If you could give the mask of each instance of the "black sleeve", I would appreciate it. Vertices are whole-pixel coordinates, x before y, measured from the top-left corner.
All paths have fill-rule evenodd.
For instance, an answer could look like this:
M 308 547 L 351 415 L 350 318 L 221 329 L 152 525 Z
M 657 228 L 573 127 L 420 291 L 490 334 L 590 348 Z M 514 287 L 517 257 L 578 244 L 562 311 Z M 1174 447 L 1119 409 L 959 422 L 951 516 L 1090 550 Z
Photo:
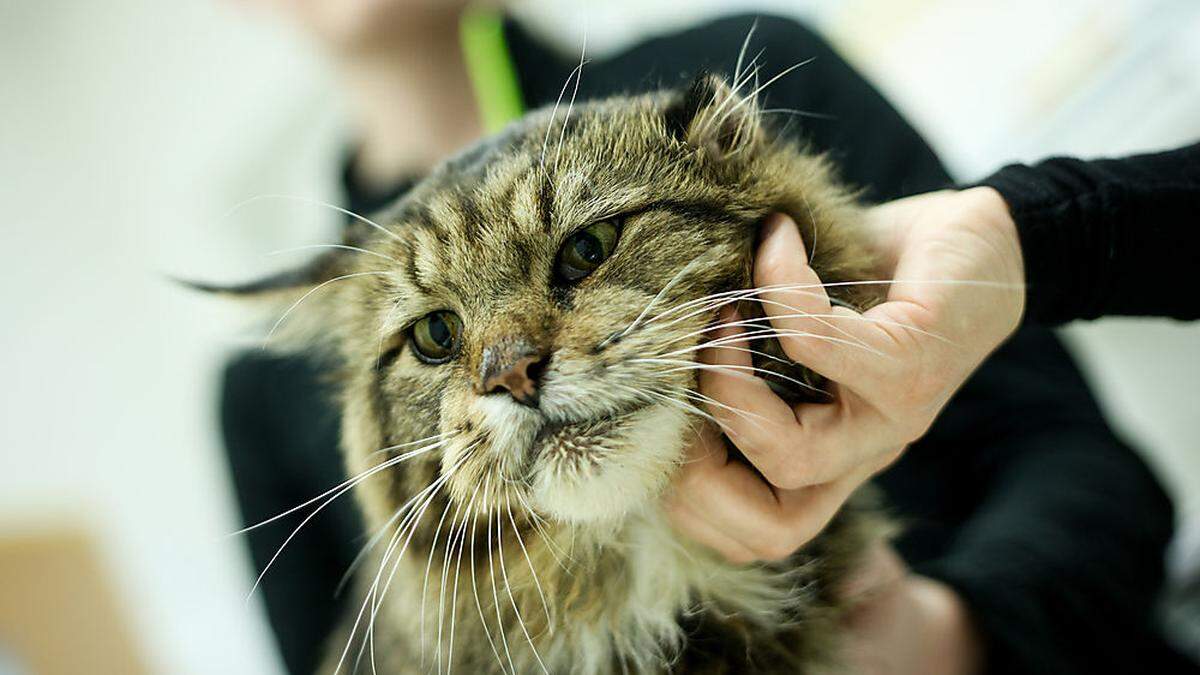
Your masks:
M 985 647 L 988 674 L 1197 673 L 1161 639 L 1154 609 L 1165 576 L 1164 551 L 1173 531 L 1173 509 L 1167 495 L 1137 453 L 1111 431 L 1070 358 L 1049 330 L 1029 325 L 993 356 L 956 396 L 927 437 L 918 442 L 879 480 L 910 526 L 896 546 L 918 572 L 949 584 L 966 602 Z
M 1007 166 L 981 182 L 998 190 L 1009 205 L 1021 239 L 1028 284 L 1028 319 L 1052 324 L 1107 315 L 1152 315 L 1188 319 L 1200 318 L 1200 294 L 1196 294 L 1195 270 L 1200 254 L 1200 143 L 1172 151 L 1117 159 L 1088 161 L 1066 158 L 1050 159 L 1034 166 L 1016 165 Z
M 1025 434 L 1018 454 L 999 467 L 982 506 L 959 530 L 951 552 L 918 570 L 950 585 L 966 603 L 984 643 L 988 674 L 1053 673 L 1061 675 L 1100 673 L 1197 673 L 1155 633 L 1155 602 L 1164 577 L 1163 552 L 1172 532 L 1171 506 L 1161 488 L 1132 451 L 1099 427 L 1080 427 Z

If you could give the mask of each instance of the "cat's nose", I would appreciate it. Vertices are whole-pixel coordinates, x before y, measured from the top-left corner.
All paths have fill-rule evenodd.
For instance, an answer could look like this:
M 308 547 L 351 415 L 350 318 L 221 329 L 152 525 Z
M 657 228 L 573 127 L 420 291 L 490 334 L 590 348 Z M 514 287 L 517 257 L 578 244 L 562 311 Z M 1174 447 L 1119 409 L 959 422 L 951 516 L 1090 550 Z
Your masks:
M 546 359 L 540 352 L 526 343 L 518 341 L 501 343 L 484 349 L 479 382 L 478 393 L 485 394 L 496 393 L 505 390 L 519 403 L 533 407 L 538 406 L 538 390 Z

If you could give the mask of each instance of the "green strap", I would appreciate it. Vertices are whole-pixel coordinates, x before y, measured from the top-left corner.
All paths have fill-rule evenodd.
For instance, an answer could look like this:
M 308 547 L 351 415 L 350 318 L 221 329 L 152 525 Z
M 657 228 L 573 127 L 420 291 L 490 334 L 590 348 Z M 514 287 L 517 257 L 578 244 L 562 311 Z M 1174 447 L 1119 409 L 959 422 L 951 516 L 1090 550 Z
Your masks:
M 486 132 L 493 133 L 524 113 L 524 103 L 515 67 L 512 61 L 505 36 L 503 18 L 500 12 L 473 5 L 462 16 L 460 23 L 460 40 L 464 58 L 474 90 L 476 100 Z

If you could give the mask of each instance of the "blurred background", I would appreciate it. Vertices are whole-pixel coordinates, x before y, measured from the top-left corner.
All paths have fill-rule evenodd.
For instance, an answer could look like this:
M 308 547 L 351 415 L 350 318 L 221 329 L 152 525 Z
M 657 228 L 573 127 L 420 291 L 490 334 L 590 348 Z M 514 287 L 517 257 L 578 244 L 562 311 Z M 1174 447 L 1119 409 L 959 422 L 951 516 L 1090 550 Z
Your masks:
M 253 578 L 241 541 L 226 536 L 239 524 L 216 424 L 216 384 L 222 358 L 254 340 L 240 315 L 169 285 L 163 275 L 219 279 L 243 278 L 290 261 L 268 251 L 334 239 L 341 215 L 306 203 L 266 198 L 232 209 L 255 195 L 284 194 L 338 203 L 337 173 L 347 140 L 347 112 L 332 74 L 302 34 L 243 3 L 208 0 L 4 0 L 0 5 L 0 177 L 3 327 L 0 331 L 0 371 L 4 377 L 0 425 L 0 674 L 25 672 L 5 661 L 3 644 L 61 644 L 50 626 L 103 653 L 90 672 L 281 673 L 259 603 L 245 599 Z M 944 0 L 636 1 L 549 0 L 521 3 L 513 10 L 538 32 L 576 54 L 586 29 L 591 55 L 718 14 L 759 10 L 802 18 L 823 33 L 915 123 L 962 181 L 978 178 L 1007 162 L 1061 153 L 1089 156 L 1165 148 L 1200 138 L 1200 4 L 1192 0 L 1020 0 L 957 2 Z M 1170 561 L 1181 578 L 1200 557 L 1200 326 L 1150 320 L 1105 320 L 1064 330 L 1115 423 L 1134 440 L 1175 496 L 1184 520 Z

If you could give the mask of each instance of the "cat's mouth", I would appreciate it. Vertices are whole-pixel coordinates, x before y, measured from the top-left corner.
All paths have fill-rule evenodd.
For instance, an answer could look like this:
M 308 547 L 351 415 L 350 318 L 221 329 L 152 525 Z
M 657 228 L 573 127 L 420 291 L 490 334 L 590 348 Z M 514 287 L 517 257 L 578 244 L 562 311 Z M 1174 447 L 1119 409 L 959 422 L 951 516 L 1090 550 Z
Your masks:
M 556 475 L 577 476 L 587 475 L 600 471 L 603 463 L 610 457 L 612 448 L 608 440 L 620 423 L 618 419 L 604 419 L 604 420 L 545 426 L 534 441 L 535 472 L 540 468 L 552 467 Z
M 628 417 L 647 406 L 640 406 L 596 419 L 568 422 L 545 422 L 533 440 L 533 448 L 535 455 L 541 455 L 547 452 L 561 452 L 587 459 L 589 454 L 602 449 L 604 439 Z
M 562 423 L 547 423 L 539 431 L 531 445 L 533 461 L 528 481 L 535 505 L 540 509 L 560 519 L 577 522 L 618 519 L 659 492 L 665 484 L 676 463 L 687 421 L 682 414 L 663 404 L 645 404 L 597 419 Z

